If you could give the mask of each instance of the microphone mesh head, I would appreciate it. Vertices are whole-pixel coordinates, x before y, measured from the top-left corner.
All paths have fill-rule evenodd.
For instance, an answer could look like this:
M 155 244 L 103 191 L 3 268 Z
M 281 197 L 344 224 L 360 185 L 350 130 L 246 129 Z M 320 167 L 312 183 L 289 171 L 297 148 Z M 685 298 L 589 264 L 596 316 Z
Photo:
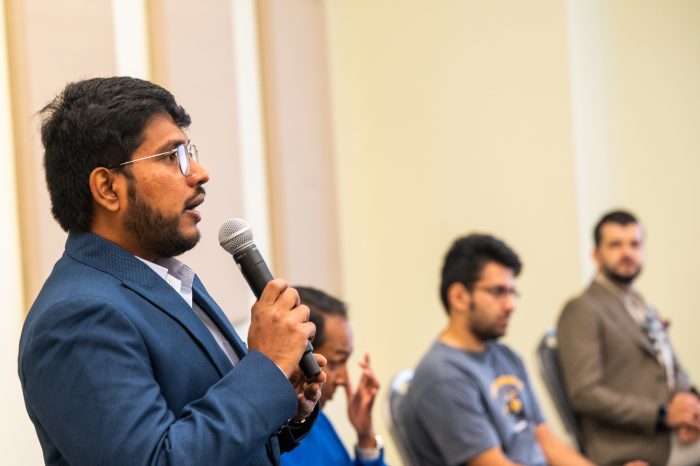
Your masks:
M 253 235 L 251 227 L 243 220 L 238 218 L 234 218 L 227 221 L 220 227 L 219 234 L 219 242 L 223 249 L 233 255 L 249 245 L 253 244 Z

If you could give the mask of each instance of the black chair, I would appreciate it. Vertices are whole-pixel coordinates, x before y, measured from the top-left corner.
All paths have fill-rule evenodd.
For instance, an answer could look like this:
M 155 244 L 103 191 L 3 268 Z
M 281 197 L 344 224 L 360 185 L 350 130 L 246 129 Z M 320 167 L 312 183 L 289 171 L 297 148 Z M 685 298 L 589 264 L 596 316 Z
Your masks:
M 583 446 L 581 434 L 578 425 L 577 418 L 570 405 L 567 395 L 558 356 L 558 347 L 555 329 L 550 329 L 544 335 L 537 348 L 537 360 L 541 376 L 563 424 L 568 433 L 574 440 L 579 451 L 583 454 Z
M 407 426 L 400 421 L 400 410 L 409 386 L 413 378 L 414 371 L 410 369 L 405 369 L 394 376 L 391 382 L 390 389 L 387 396 L 387 400 L 385 416 L 389 430 L 403 462 L 404 466 L 419 466 L 415 456 L 411 450 L 411 446 L 406 433 Z

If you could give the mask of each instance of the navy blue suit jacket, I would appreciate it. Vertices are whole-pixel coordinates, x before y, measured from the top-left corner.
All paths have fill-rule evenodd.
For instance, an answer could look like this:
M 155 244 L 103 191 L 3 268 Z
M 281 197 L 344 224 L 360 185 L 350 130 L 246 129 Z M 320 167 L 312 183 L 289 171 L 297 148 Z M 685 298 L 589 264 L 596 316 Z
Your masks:
M 19 373 L 28 413 L 37 431 L 47 465 L 261 465 L 278 464 L 280 452 L 293 448 L 313 422 L 306 422 L 303 429 L 295 433 L 286 424 L 296 411 L 298 398 L 292 385 L 276 365 L 260 352 L 248 352 L 218 305 L 213 300 L 197 277 L 193 284 L 193 299 L 217 325 L 242 359 L 234 368 L 201 320 L 176 291 L 146 265 L 119 246 L 91 233 L 69 234 L 64 255 L 55 266 L 26 319 L 20 343 Z

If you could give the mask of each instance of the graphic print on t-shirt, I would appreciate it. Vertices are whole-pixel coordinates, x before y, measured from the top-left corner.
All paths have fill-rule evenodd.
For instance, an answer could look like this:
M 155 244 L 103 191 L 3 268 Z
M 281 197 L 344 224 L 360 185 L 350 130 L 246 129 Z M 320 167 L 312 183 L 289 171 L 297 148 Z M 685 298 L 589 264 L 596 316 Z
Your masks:
M 526 428 L 528 423 L 526 419 L 520 394 L 524 387 L 524 382 L 514 375 L 499 375 L 492 383 L 490 387 L 490 392 L 491 398 L 499 404 L 505 417 L 511 419 L 513 423 L 513 431 L 519 432 Z

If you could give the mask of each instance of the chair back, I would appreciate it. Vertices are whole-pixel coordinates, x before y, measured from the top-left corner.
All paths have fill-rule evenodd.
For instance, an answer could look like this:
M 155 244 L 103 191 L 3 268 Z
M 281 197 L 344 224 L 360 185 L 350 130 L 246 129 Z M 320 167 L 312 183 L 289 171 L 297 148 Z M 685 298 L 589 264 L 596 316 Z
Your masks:
M 563 424 L 568 433 L 574 440 L 579 451 L 583 453 L 583 446 L 582 439 L 576 416 L 569 402 L 558 356 L 558 347 L 555 329 L 550 329 L 545 334 L 541 340 L 537 348 L 537 360 L 541 376 Z
M 419 466 L 415 456 L 411 450 L 411 446 L 406 431 L 409 427 L 400 421 L 400 413 L 401 407 L 404 402 L 408 388 L 413 378 L 414 372 L 412 369 L 405 369 L 395 375 L 391 382 L 390 389 L 388 393 L 387 398 L 385 417 L 389 430 L 403 462 L 404 466 Z

